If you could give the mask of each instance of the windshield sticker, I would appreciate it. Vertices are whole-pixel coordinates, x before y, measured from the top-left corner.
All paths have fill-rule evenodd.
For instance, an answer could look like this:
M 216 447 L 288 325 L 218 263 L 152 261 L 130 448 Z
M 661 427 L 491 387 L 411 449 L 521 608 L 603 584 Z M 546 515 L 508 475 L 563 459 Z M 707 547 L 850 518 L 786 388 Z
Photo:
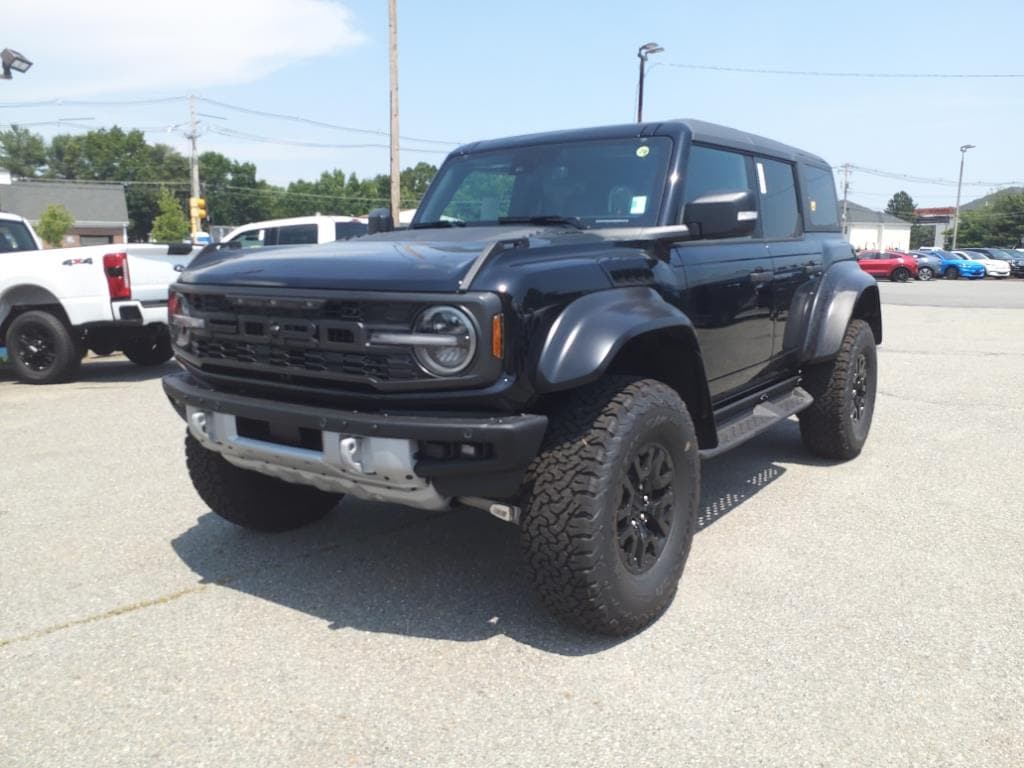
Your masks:
M 630 214 L 635 215 L 640 215 L 645 213 L 647 204 L 647 196 L 633 196 L 631 200 L 630 210 Z
M 637 148 L 636 152 L 636 156 L 640 158 L 644 158 L 648 156 L 650 152 L 650 146 L 642 145 Z
M 810 199 L 810 208 L 811 212 L 816 212 L 817 208 L 816 200 L 812 199 L 811 201 Z

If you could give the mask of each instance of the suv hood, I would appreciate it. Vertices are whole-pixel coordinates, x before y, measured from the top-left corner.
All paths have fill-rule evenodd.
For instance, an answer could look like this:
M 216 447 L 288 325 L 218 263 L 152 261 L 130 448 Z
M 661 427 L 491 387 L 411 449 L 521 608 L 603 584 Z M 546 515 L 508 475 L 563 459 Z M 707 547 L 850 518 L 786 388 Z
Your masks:
M 477 257 L 488 244 L 496 240 L 528 238 L 531 246 L 549 245 L 554 241 L 578 242 L 595 239 L 586 233 L 532 225 L 527 227 L 512 226 L 464 228 L 448 230 L 403 230 L 321 245 L 217 251 L 198 256 L 179 279 L 182 284 L 294 288 L 443 292 L 455 291 Z

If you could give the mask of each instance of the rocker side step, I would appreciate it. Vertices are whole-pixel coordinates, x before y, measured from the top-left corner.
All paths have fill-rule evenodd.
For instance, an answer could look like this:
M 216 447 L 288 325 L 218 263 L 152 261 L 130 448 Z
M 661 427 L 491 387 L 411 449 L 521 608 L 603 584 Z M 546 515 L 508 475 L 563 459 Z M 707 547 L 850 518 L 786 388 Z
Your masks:
M 758 403 L 752 409 L 743 411 L 720 424 L 718 430 L 719 444 L 716 448 L 700 451 L 701 459 L 712 458 L 730 450 L 765 431 L 776 424 L 804 410 L 813 403 L 813 397 L 797 385 L 791 390 L 775 397 Z

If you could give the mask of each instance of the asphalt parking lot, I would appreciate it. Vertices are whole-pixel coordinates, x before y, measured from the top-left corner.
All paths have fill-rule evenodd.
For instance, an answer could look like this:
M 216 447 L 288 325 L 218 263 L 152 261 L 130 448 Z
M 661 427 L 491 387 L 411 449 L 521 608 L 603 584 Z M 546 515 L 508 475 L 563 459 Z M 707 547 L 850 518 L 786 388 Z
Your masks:
M 623 641 L 587 637 L 554 623 L 535 600 L 520 570 L 515 529 L 478 512 L 431 514 L 351 500 L 312 528 L 275 537 L 247 533 L 220 521 L 199 502 L 184 471 L 181 423 L 162 396 L 158 375 L 116 358 L 87 361 L 79 382 L 46 388 L 22 386 L 0 371 L 0 763 L 4 766 L 269 765 L 394 766 L 696 766 L 700 765 L 1019 766 L 1024 749 L 1024 403 L 1024 280 L 882 284 L 886 325 L 874 430 L 862 457 L 848 464 L 827 466 L 804 453 L 793 421 L 704 466 L 703 518 L 680 592 L 666 615 L 644 633 Z

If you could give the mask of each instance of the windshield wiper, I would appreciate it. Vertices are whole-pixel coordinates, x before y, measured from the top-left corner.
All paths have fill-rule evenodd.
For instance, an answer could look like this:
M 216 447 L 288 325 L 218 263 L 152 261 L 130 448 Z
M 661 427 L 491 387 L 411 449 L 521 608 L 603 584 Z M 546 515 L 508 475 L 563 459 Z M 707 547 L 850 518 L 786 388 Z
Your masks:
M 573 216 L 568 217 L 555 215 L 538 215 L 536 216 L 507 216 L 498 218 L 498 224 L 565 224 L 581 230 L 587 228 L 581 218 Z
M 455 220 L 444 219 L 435 221 L 417 223 L 410 228 L 417 229 L 440 228 L 465 227 L 466 223 L 461 220 Z

